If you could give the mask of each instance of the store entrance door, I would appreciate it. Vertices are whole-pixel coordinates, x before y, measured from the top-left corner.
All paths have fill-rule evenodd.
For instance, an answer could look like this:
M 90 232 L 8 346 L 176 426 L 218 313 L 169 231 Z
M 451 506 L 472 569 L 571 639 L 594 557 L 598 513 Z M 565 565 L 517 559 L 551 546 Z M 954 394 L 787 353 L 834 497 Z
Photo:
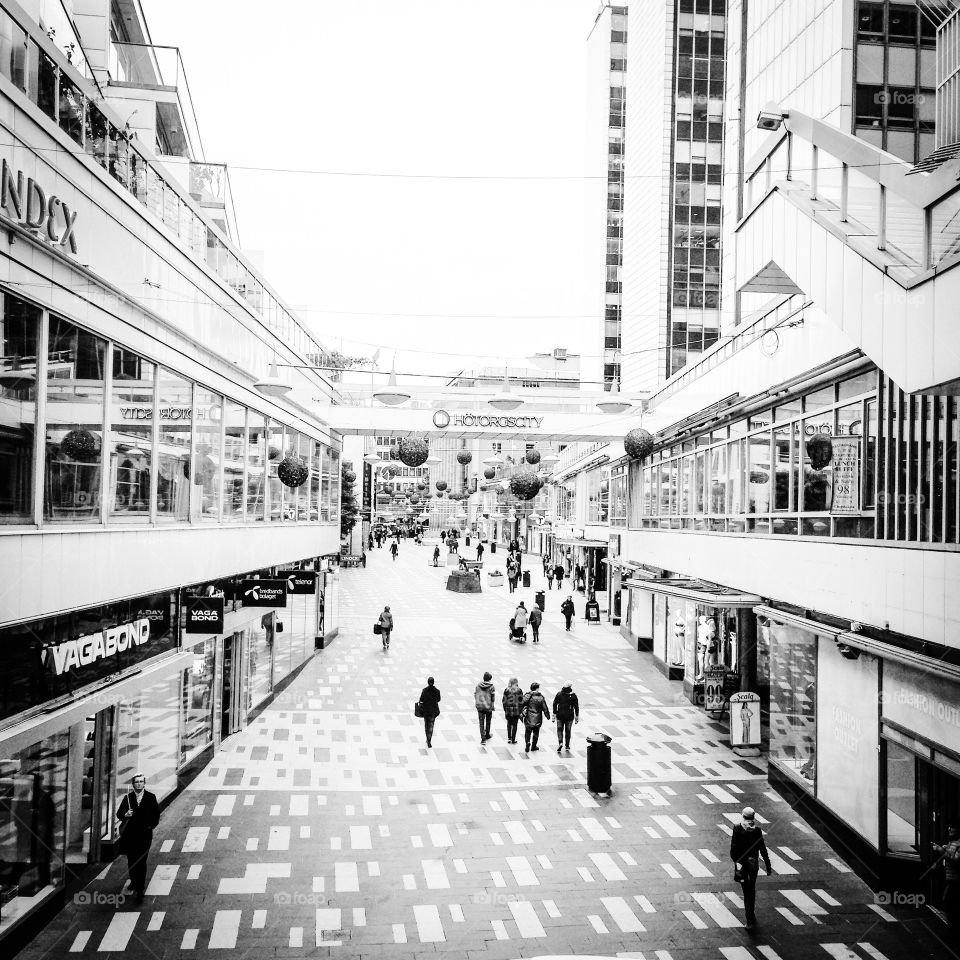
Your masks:
M 108 707 L 70 726 L 68 741 L 68 759 L 66 845 L 66 864 L 86 864 L 100 861 L 101 840 L 109 838 L 113 824 L 114 788 L 114 747 L 116 707 Z
M 923 875 L 926 887 L 921 892 L 926 896 L 928 904 L 939 908 L 942 904 L 945 875 L 940 858 L 932 851 L 932 843 L 943 845 L 947 840 L 947 825 L 960 816 L 960 778 L 918 757 L 918 829 L 919 851 L 924 868 Z
M 244 712 L 241 707 L 243 686 L 242 682 L 243 646 L 243 631 L 223 637 L 223 642 L 221 706 L 221 718 L 220 739 L 223 740 L 241 729 Z

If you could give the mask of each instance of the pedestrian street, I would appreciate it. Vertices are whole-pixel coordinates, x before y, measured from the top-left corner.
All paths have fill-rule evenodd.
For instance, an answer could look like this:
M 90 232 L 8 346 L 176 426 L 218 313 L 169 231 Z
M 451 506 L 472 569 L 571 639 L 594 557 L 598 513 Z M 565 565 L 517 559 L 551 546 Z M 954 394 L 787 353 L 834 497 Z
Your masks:
M 548 591 L 540 645 L 508 640 L 507 621 L 521 598 L 529 608 L 543 583 L 538 558 L 527 557 L 533 584 L 511 596 L 505 586 L 466 596 L 445 591 L 447 569 L 429 566 L 434 542 L 402 541 L 396 562 L 385 549 L 370 552 L 367 567 L 342 571 L 341 632 L 247 729 L 231 738 L 206 769 L 165 810 L 151 850 L 145 901 L 121 897 L 126 862 L 107 865 L 21 954 L 29 960 L 63 956 L 187 957 L 488 958 L 492 960 L 564 954 L 658 958 L 891 960 L 949 955 L 921 914 L 877 902 L 868 887 L 767 785 L 764 759 L 739 759 L 725 745 L 725 727 L 691 704 L 609 625 L 587 625 L 582 618 L 583 597 L 575 596 L 578 618 L 568 634 L 557 609 L 566 592 Z M 582 711 L 570 751 L 558 754 L 555 727 L 545 723 L 537 754 L 507 743 L 499 696 L 513 675 L 525 690 L 537 679 L 549 703 L 565 681 L 572 681 Z M 758 927 L 748 932 L 728 850 L 731 830 L 745 805 L 756 807 L 774 870 L 758 882 Z M 586 791 L 586 736 L 597 730 L 612 737 L 613 793 L 608 799 Z M 491 671 L 498 695 L 491 742 L 481 746 L 472 692 L 484 671 Z M 431 751 L 412 708 L 429 674 L 443 696 Z M 386 603 L 396 618 L 390 649 L 385 652 L 371 627 Z

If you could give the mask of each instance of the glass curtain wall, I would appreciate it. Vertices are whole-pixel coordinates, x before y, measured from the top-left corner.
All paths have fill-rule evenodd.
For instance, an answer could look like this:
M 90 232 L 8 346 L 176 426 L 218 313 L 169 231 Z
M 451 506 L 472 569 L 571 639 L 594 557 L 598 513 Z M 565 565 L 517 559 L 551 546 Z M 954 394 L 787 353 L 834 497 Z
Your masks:
M 246 420 L 247 412 L 246 407 L 228 400 L 224 407 L 223 514 L 223 520 L 244 520 L 246 502 L 244 481 L 246 456 Z
M 153 424 L 155 365 L 122 347 L 113 346 L 108 477 L 108 515 L 126 520 L 149 520 L 151 505 L 151 473 L 153 442 Z
M 221 497 L 221 452 L 223 425 L 223 397 L 198 386 L 194 390 L 193 422 L 195 434 L 191 473 L 191 515 L 193 519 L 216 521 L 220 519 Z

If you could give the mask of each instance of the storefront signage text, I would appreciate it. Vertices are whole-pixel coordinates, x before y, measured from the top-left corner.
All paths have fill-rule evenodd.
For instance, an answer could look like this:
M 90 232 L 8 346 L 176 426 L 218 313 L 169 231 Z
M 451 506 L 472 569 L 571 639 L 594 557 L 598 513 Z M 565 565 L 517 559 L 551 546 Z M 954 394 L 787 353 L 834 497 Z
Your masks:
M 27 228 L 44 231 L 51 242 L 63 246 L 67 246 L 74 255 L 78 250 L 74 232 L 77 215 L 67 204 L 55 195 L 48 196 L 41 186 L 31 178 L 25 178 L 22 171 L 17 171 L 15 175 L 7 160 L 3 158 L 0 170 L 0 204 L 10 216 L 21 222 Z
M 833 494 L 831 514 L 854 514 L 860 512 L 860 473 L 861 465 L 859 437 L 835 437 L 832 442 Z
M 856 754 L 859 749 L 859 744 L 863 731 L 863 725 L 860 718 L 841 707 L 835 706 L 833 710 L 833 736 L 835 741 L 852 753 Z
M 72 669 L 84 666 L 142 644 L 150 638 L 150 619 L 142 618 L 133 622 L 113 627 L 45 648 L 44 653 L 45 664 L 59 677 Z
M 186 606 L 186 618 L 185 633 L 190 634 L 210 634 L 222 632 L 225 624 L 224 615 L 224 597 L 203 597 L 188 599 Z
M 292 595 L 314 595 L 316 587 L 316 573 L 311 571 L 299 571 L 286 574 L 287 578 L 288 593 Z
M 241 581 L 241 602 L 243 607 L 260 607 L 281 608 L 286 607 L 286 600 L 288 589 L 286 580 L 264 579 L 251 579 Z
M 539 429 L 543 421 L 544 417 L 524 416 L 501 416 L 469 413 L 461 414 L 451 414 L 444 410 L 437 410 L 433 416 L 433 425 L 440 429 L 444 429 L 449 426 L 462 427 L 491 427 L 515 429 Z
M 168 421 L 186 421 L 194 419 L 220 422 L 221 407 L 216 405 L 207 410 L 199 409 L 194 411 L 189 407 L 167 406 L 159 408 L 160 419 Z M 127 421 L 148 421 L 153 419 L 153 408 L 148 406 L 120 406 L 119 410 L 121 419 Z

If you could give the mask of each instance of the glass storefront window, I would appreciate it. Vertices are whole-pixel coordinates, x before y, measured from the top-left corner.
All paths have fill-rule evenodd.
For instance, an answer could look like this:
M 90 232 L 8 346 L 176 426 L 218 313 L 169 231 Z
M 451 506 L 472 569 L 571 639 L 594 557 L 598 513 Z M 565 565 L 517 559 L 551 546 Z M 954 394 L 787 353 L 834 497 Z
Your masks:
M 269 694 L 273 687 L 274 613 L 267 613 L 262 616 L 259 626 L 250 626 L 244 632 L 247 657 L 246 698 L 246 708 L 248 712 L 260 704 Z
M 180 687 L 182 702 L 180 717 L 180 753 L 179 762 L 182 767 L 213 741 L 213 709 L 215 638 L 209 638 L 192 647 L 193 664 L 181 674 Z
M 770 471 L 771 467 L 770 450 L 770 436 L 767 432 L 751 435 L 748 439 L 748 457 L 747 514 L 764 514 L 770 511 Z
M 310 500 L 309 519 L 315 522 L 320 520 L 322 503 L 321 483 L 322 473 L 322 457 L 323 445 L 313 440 L 310 464 Z
M 23 750 L 0 757 L 0 883 L 5 897 L 0 922 L 0 934 L 62 882 L 66 833 L 67 779 L 69 748 L 69 733 L 64 731 L 41 740 Z
M 156 495 L 158 516 L 162 519 L 186 520 L 189 516 L 189 465 L 192 437 L 192 383 L 170 371 L 161 369 L 159 375 L 158 391 L 159 435 L 157 489 Z
M 769 640 L 770 697 L 770 760 L 794 775 L 805 788 L 812 792 L 816 783 L 816 764 L 817 636 L 790 625 L 771 623 L 766 629 Z
M 893 853 L 918 854 L 917 821 L 917 765 L 915 755 L 894 741 L 888 739 L 885 743 L 886 759 L 886 820 L 887 850 Z
M 99 522 L 105 388 L 106 341 L 58 317 L 50 316 L 46 394 L 46 445 L 44 491 L 44 515 L 47 520 Z
M 298 487 L 285 487 L 284 492 L 287 502 L 287 517 L 292 520 L 306 520 L 306 494 L 309 489 L 306 482 Z M 305 450 L 306 446 L 305 439 L 298 432 L 290 431 L 287 436 L 286 456 L 296 460 L 303 459 L 306 463 Z
M 0 523 L 20 523 L 33 521 L 34 447 L 36 432 L 37 368 L 38 336 L 42 313 L 39 309 L 9 294 L 3 294 L 3 323 L 0 332 L 0 460 Z M 5 40 L 0 32 L 0 66 L 3 66 Z M 0 19 L 0 31 L 4 25 Z
M 695 463 L 694 486 L 694 495 L 693 499 L 694 511 L 697 515 L 703 515 L 706 511 L 706 499 L 705 495 L 708 459 L 708 455 L 704 450 L 696 454 Z
M 147 778 L 147 788 L 161 800 L 176 789 L 177 783 L 180 683 L 179 673 L 147 686 L 135 699 L 121 702 L 118 706 L 117 728 L 116 795 L 118 801 L 130 787 L 130 781 L 135 774 L 141 773 Z
M 148 519 L 151 505 L 150 481 L 152 457 L 152 435 L 155 369 L 154 365 L 131 352 L 115 345 L 112 365 L 113 379 L 111 391 L 107 514 L 125 519 Z
M 729 479 L 727 487 L 727 514 L 735 514 L 743 513 L 743 479 L 742 475 L 743 467 L 742 453 L 743 449 L 743 441 L 736 441 L 728 445 L 728 473 Z
M 284 519 L 284 511 L 283 486 L 277 476 L 277 467 L 282 459 L 285 446 L 283 425 L 271 421 L 268 428 L 267 439 L 267 451 L 268 455 L 267 470 L 268 496 L 268 517 L 270 521 L 278 522 Z
M 335 523 L 339 521 L 340 513 L 341 480 L 340 457 L 339 450 L 329 449 L 330 467 L 330 521 Z
M 266 444 L 267 436 L 265 416 L 249 410 L 247 425 L 247 447 L 246 516 L 248 520 L 264 521 L 266 483 L 265 470 L 267 449 Z
M 796 508 L 791 506 L 791 491 L 793 486 L 791 475 L 791 450 L 793 443 L 794 428 L 792 423 L 781 427 L 777 427 L 773 430 L 775 459 L 774 488 L 774 509 L 778 511 L 787 511 Z
M 195 430 L 194 451 L 191 473 L 191 515 L 192 519 L 219 520 L 221 501 L 221 448 L 224 404 L 221 396 L 197 386 L 194 391 L 193 421 Z
M 246 426 L 246 407 L 227 400 L 224 411 L 223 520 L 242 520 L 244 516 L 245 500 L 244 475 Z
M 726 505 L 727 468 L 726 459 L 726 449 L 725 445 L 720 445 L 709 451 L 710 463 L 710 492 L 709 513 L 714 514 L 724 514 Z

